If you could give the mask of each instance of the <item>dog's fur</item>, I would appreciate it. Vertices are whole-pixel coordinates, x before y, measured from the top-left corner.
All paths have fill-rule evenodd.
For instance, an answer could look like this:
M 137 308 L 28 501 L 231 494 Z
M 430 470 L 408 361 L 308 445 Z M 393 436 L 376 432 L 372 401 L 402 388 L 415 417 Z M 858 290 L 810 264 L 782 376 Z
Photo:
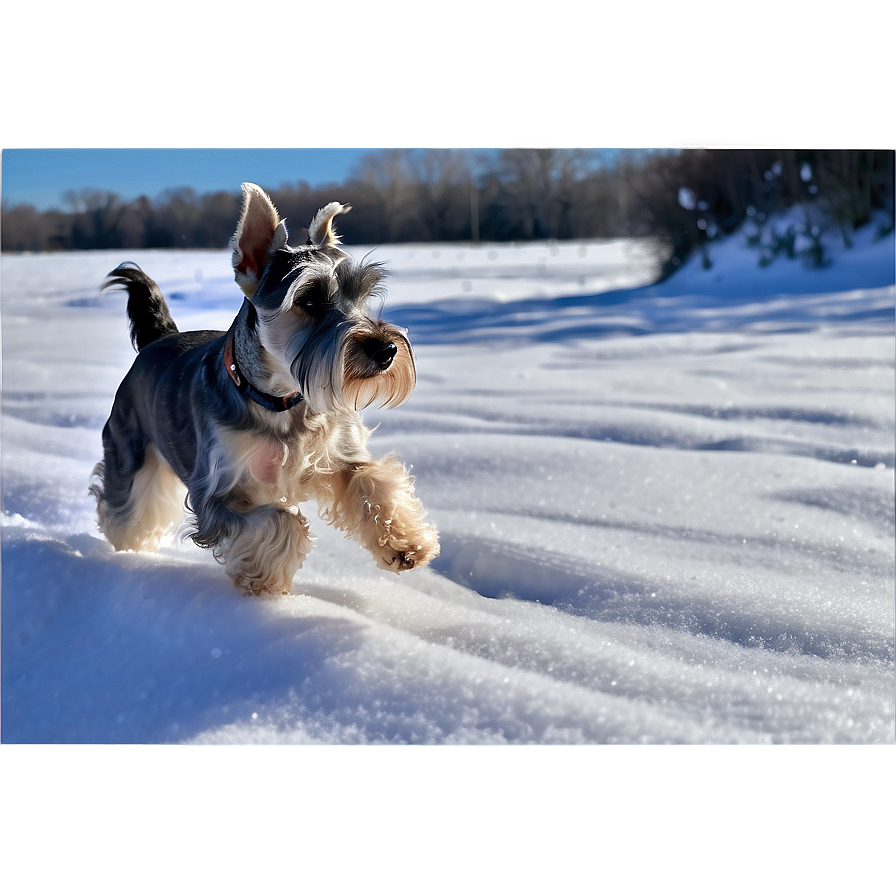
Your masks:
M 198 545 L 211 548 L 235 584 L 246 593 L 287 593 L 312 544 L 300 503 L 315 498 L 322 518 L 356 538 L 383 568 L 397 572 L 427 564 L 439 553 L 438 540 L 402 463 L 393 454 L 375 461 L 365 447 L 369 434 L 357 411 L 373 403 L 393 407 L 408 399 L 416 383 L 413 351 L 403 331 L 373 316 L 367 302 L 382 295 L 383 270 L 376 264 L 358 263 L 340 248 L 332 219 L 350 207 L 330 202 L 311 222 L 307 247 L 289 248 L 286 228 L 268 196 L 254 184 L 244 184 L 242 212 L 232 243 L 235 279 L 246 297 L 230 331 L 178 332 L 159 287 L 135 265 L 120 265 L 104 285 L 126 287 L 132 340 L 139 354 L 119 388 L 103 434 L 104 460 L 96 466 L 90 491 L 97 499 L 99 527 L 116 550 L 156 550 L 160 536 L 183 516 L 184 506 L 192 513 L 190 535 Z

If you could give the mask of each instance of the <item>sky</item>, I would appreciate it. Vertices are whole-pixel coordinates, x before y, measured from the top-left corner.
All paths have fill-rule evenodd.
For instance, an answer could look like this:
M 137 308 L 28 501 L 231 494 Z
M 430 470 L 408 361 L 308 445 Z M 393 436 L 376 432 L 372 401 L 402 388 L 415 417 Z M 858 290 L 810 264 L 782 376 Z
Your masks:
M 307 181 L 311 186 L 343 181 L 369 149 L 151 149 L 134 148 L 130 149 L 4 149 L 2 156 L 2 195 L 4 204 L 30 204 L 41 210 L 53 207 L 64 208 L 63 195 L 66 190 L 95 187 L 115 192 L 126 201 L 144 195 L 153 198 L 165 189 L 188 186 L 201 193 L 219 190 L 238 191 L 240 183 L 249 180 L 273 188 L 287 182 Z

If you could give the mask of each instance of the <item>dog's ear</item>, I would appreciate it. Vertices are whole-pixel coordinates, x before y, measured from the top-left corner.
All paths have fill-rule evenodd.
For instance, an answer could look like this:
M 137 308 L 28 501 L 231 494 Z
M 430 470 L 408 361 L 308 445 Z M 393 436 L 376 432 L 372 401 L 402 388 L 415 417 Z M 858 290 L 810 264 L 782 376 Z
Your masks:
M 287 244 L 288 234 L 285 225 L 267 194 L 253 183 L 243 183 L 242 188 L 242 207 L 240 219 L 231 242 L 232 248 L 232 263 L 237 283 L 248 298 L 254 296 L 264 270 L 272 253 Z
M 309 227 L 309 242 L 323 248 L 340 245 L 340 237 L 333 228 L 332 221 L 335 216 L 350 211 L 351 206 L 335 202 L 331 202 L 316 213 Z

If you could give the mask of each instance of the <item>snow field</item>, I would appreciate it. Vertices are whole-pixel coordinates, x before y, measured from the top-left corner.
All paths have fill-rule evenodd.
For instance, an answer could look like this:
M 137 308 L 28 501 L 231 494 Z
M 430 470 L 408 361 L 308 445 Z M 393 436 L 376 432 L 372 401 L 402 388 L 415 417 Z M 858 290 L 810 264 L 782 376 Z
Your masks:
M 96 291 L 122 253 L 3 257 L 3 740 L 7 742 L 311 744 L 840 744 L 893 742 L 893 245 L 866 238 L 822 272 L 779 261 L 760 273 L 735 241 L 718 247 L 713 271 L 683 270 L 666 284 L 651 286 L 648 248 L 638 243 L 382 247 L 371 254 L 391 264 L 386 318 L 409 328 L 418 359 L 418 390 L 406 407 L 367 414 L 375 454 L 396 450 L 413 469 L 419 493 L 442 534 L 442 554 L 431 567 L 395 578 L 309 513 L 317 544 L 286 598 L 249 600 L 236 594 L 210 554 L 172 537 L 158 555 L 116 554 L 98 537 L 86 488 L 114 391 L 132 358 L 120 294 Z M 129 255 L 162 285 L 180 328 L 227 327 L 239 304 L 226 252 L 142 252 Z

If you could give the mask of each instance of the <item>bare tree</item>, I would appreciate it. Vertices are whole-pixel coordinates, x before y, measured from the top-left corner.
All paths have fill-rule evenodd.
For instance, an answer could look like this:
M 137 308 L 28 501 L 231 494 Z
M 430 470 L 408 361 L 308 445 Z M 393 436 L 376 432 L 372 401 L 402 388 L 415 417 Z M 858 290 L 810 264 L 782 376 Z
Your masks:
M 30 204 L 19 204 L 14 206 L 4 203 L 2 209 L 2 227 L 0 231 L 2 238 L 2 252 L 16 252 L 31 251 L 50 248 L 46 215 L 41 214 Z
M 63 193 L 63 201 L 73 211 L 72 232 L 72 240 L 73 248 L 81 248 L 118 247 L 121 243 L 118 226 L 123 214 L 123 208 L 117 193 L 91 188 L 79 190 L 68 190 Z
M 525 238 L 561 237 L 569 234 L 569 214 L 576 201 L 577 187 L 585 175 L 595 164 L 593 152 L 589 150 L 539 148 L 535 149 L 508 149 L 498 153 L 497 176 L 506 185 L 513 204 L 513 212 L 519 220 Z
M 470 235 L 470 191 L 473 187 L 471 166 L 468 154 L 451 149 L 426 149 L 409 156 L 409 168 L 416 190 L 420 214 L 426 232 L 420 236 L 428 240 L 449 239 L 461 239 Z
M 383 230 L 386 241 L 392 242 L 404 239 L 413 239 L 419 228 L 414 226 L 418 211 L 415 200 L 414 178 L 410 149 L 391 149 L 366 156 L 361 161 L 356 179 L 375 196 L 381 209 Z

